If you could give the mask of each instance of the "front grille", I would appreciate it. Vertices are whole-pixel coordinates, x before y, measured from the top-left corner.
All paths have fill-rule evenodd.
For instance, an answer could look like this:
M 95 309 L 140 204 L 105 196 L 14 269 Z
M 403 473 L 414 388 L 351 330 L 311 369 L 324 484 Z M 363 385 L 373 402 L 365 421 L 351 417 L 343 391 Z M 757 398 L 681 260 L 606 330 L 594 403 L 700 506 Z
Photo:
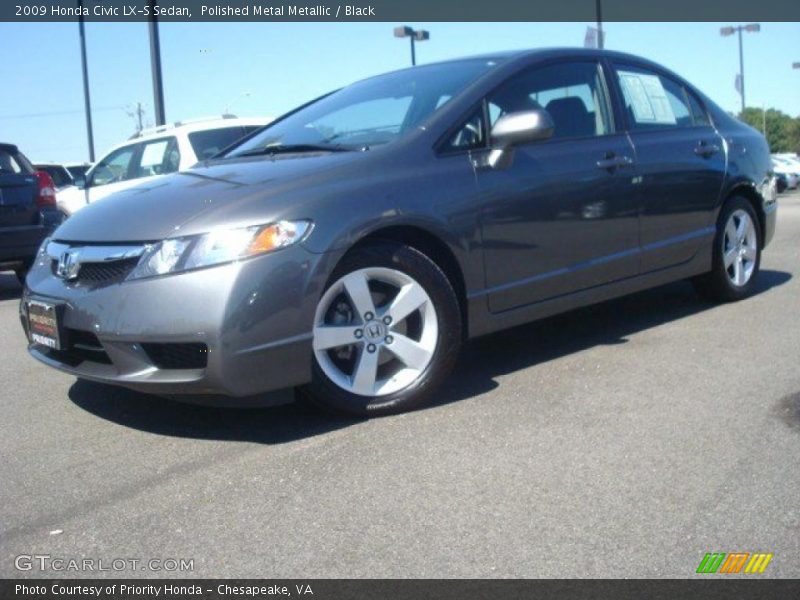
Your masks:
M 43 350 L 50 358 L 74 367 L 85 361 L 107 364 L 111 364 L 111 360 L 96 336 L 91 332 L 66 328 L 64 331 L 63 348 L 59 350 L 48 349 Z
M 110 283 L 124 280 L 137 264 L 140 258 L 136 257 L 127 259 L 97 263 L 85 263 L 81 265 L 77 279 L 80 282 L 93 283 Z
M 70 280 L 77 282 L 92 285 L 116 283 L 124 280 L 135 267 L 139 261 L 138 257 L 101 262 L 91 262 L 83 263 L 80 268 L 76 279 Z M 57 274 L 58 260 L 51 260 L 51 268 L 53 275 Z
M 161 369 L 201 369 L 207 366 L 208 349 L 205 343 L 141 343 L 140 345 L 154 365 Z

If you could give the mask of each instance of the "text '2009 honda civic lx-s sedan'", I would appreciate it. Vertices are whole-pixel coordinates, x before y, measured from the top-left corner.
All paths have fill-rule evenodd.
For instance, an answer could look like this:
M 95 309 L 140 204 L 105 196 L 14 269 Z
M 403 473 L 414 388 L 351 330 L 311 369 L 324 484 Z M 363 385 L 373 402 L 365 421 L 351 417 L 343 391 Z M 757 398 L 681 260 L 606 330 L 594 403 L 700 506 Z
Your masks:
M 374 77 L 338 90 L 289 113 L 219 156 L 188 170 L 122 192 L 86 208 L 64 223 L 41 248 L 21 300 L 21 317 L 34 358 L 78 377 L 201 402 L 277 401 L 278 390 L 297 389 L 314 402 L 355 414 L 380 415 L 421 406 L 453 368 L 461 341 L 570 309 L 683 278 L 692 278 L 700 292 L 720 301 L 739 300 L 753 291 L 762 250 L 773 236 L 776 218 L 775 186 L 767 143 L 758 132 L 732 118 L 682 78 L 644 59 L 613 52 L 559 49 L 508 53 L 422 66 Z

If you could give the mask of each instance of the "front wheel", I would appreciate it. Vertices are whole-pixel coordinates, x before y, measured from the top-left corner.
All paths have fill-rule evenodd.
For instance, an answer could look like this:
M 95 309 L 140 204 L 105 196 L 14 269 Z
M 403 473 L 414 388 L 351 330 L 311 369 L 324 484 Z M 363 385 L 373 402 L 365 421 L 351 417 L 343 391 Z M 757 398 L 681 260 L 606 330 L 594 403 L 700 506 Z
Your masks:
M 718 302 L 729 302 L 739 300 L 751 294 L 755 286 L 755 282 L 760 266 L 761 251 L 762 243 L 759 222 L 752 205 L 745 198 L 733 197 L 723 207 L 719 216 L 714 244 L 711 271 L 692 280 L 696 288 L 705 297 Z
M 418 408 L 430 400 L 435 389 L 448 375 L 456 361 L 461 341 L 461 318 L 459 304 L 449 280 L 437 265 L 422 253 L 406 245 L 386 242 L 355 250 L 344 258 L 331 277 L 331 281 L 318 303 L 313 328 L 313 381 L 303 389 L 304 396 L 317 405 L 360 416 L 380 416 Z

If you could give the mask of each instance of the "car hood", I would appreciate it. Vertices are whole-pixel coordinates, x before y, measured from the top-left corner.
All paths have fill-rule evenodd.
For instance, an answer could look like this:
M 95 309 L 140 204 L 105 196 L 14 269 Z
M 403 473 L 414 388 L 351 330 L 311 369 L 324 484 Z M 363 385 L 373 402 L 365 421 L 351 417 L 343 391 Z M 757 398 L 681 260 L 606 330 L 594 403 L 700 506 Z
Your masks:
M 265 223 L 284 218 L 292 204 L 290 197 L 313 190 L 335 177 L 339 178 L 357 168 L 355 164 L 364 160 L 366 153 L 343 152 L 251 158 L 210 162 L 198 165 L 189 170 L 155 178 L 131 188 L 115 193 L 84 208 L 65 222 L 53 235 L 54 239 L 69 242 L 124 242 L 155 241 L 170 237 L 203 233 L 219 227 L 237 227 Z

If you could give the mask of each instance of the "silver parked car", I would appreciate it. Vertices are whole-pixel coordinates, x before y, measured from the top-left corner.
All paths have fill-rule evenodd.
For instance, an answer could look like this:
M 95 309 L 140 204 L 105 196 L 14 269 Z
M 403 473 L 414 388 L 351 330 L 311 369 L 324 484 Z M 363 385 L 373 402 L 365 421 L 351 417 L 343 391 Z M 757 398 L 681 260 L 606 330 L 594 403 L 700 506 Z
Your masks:
M 156 178 L 87 207 L 65 222 L 41 248 L 21 300 L 20 315 L 35 359 L 79 377 L 155 393 L 227 404 L 284 399 L 284 390 L 297 387 L 314 402 L 359 415 L 385 414 L 424 405 L 454 365 L 462 340 L 682 278 L 692 278 L 700 292 L 719 301 L 739 300 L 754 292 L 762 251 L 773 235 L 776 220 L 775 183 L 766 142 L 758 132 L 732 118 L 679 76 L 641 58 L 612 52 L 562 49 L 501 54 L 423 66 L 375 77 L 344 88 L 289 113 L 225 152 L 187 171 Z

